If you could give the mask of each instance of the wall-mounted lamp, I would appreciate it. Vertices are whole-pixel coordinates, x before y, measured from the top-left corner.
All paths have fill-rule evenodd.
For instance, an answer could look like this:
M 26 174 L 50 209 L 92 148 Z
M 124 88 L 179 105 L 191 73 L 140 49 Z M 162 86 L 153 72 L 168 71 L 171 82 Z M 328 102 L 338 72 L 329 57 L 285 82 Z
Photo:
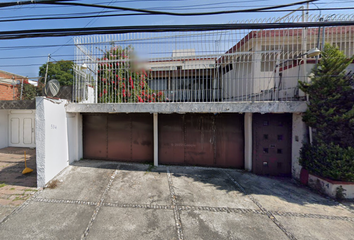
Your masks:
M 308 56 L 306 57 L 310 57 L 309 58 L 317 56 L 321 54 L 321 51 L 316 47 L 309 50 L 309 51 L 305 53 L 298 56 L 295 56 L 295 59 L 298 59 L 306 55 Z
M 307 57 L 313 57 L 317 56 L 321 54 L 321 51 L 316 47 L 317 48 L 313 48 L 309 50 L 306 54 L 307 54 Z
M 81 65 L 81 69 L 84 70 L 88 68 L 87 64 L 85 63 Z

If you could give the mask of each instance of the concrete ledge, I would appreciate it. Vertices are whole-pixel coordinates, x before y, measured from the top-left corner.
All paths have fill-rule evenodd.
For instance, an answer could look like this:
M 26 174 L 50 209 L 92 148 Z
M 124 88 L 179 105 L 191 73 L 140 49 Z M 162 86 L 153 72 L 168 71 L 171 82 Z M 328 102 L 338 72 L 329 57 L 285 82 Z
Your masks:
M 328 195 L 333 198 L 336 198 L 338 188 L 342 188 L 343 189 L 345 194 L 342 198 L 349 199 L 354 199 L 354 182 L 347 182 L 335 181 L 316 176 L 317 175 L 309 174 L 308 185 L 312 188 L 320 191 Z
M 91 104 L 69 103 L 66 107 L 66 112 L 95 113 L 118 113 L 120 112 L 131 113 L 188 113 L 242 113 L 246 112 L 257 113 L 298 113 L 305 112 L 307 108 L 306 102 L 302 101 L 289 101 L 287 102 L 229 102 L 207 103 L 154 103 L 118 103 L 96 104 Z
M 0 101 L 0 109 L 36 109 L 35 100 L 10 100 L 8 101 Z

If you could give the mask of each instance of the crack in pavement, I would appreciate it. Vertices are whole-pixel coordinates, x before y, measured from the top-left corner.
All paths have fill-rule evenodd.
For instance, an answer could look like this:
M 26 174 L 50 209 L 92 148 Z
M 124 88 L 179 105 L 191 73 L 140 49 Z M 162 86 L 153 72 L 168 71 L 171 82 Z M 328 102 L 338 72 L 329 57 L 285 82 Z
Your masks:
M 174 190 L 171 174 L 168 167 L 166 168 L 167 174 L 168 182 L 170 193 L 171 200 L 173 207 L 174 214 L 177 231 L 178 238 L 179 240 L 183 240 L 184 238 L 183 236 L 182 223 L 179 210 L 177 204 L 176 196 Z
M 89 233 L 89 231 L 95 220 L 103 204 L 104 199 L 112 184 L 115 178 L 118 173 L 118 169 L 119 165 L 118 165 L 116 170 L 113 173 L 109 182 L 101 196 L 100 200 L 97 204 L 92 216 L 86 229 L 82 235 L 81 238 L 81 240 L 85 240 Z

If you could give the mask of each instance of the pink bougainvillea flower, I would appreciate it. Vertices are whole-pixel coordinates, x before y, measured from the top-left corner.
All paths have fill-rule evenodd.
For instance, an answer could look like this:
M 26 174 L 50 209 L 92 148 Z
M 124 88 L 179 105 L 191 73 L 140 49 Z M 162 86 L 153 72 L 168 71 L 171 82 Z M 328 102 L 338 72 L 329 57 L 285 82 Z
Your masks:
M 103 92 L 105 94 L 107 94 L 107 90 L 105 88 Z
M 141 102 L 143 102 L 143 100 L 140 96 L 136 96 L 138 97 L 138 101 Z

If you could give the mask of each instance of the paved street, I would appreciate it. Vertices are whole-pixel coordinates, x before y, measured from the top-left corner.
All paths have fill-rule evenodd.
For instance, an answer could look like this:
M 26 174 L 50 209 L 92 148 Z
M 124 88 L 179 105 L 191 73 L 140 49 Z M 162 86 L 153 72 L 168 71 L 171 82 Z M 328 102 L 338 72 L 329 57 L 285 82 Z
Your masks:
M 64 170 L 46 189 L 38 192 L 14 212 L 0 222 L 0 239 L 354 239 L 354 210 L 352 204 L 343 205 L 315 194 L 305 188 L 297 186 L 288 179 L 276 179 L 258 176 L 241 171 L 226 169 L 214 169 L 187 167 L 165 166 L 154 168 L 148 165 L 95 161 L 80 161 Z

